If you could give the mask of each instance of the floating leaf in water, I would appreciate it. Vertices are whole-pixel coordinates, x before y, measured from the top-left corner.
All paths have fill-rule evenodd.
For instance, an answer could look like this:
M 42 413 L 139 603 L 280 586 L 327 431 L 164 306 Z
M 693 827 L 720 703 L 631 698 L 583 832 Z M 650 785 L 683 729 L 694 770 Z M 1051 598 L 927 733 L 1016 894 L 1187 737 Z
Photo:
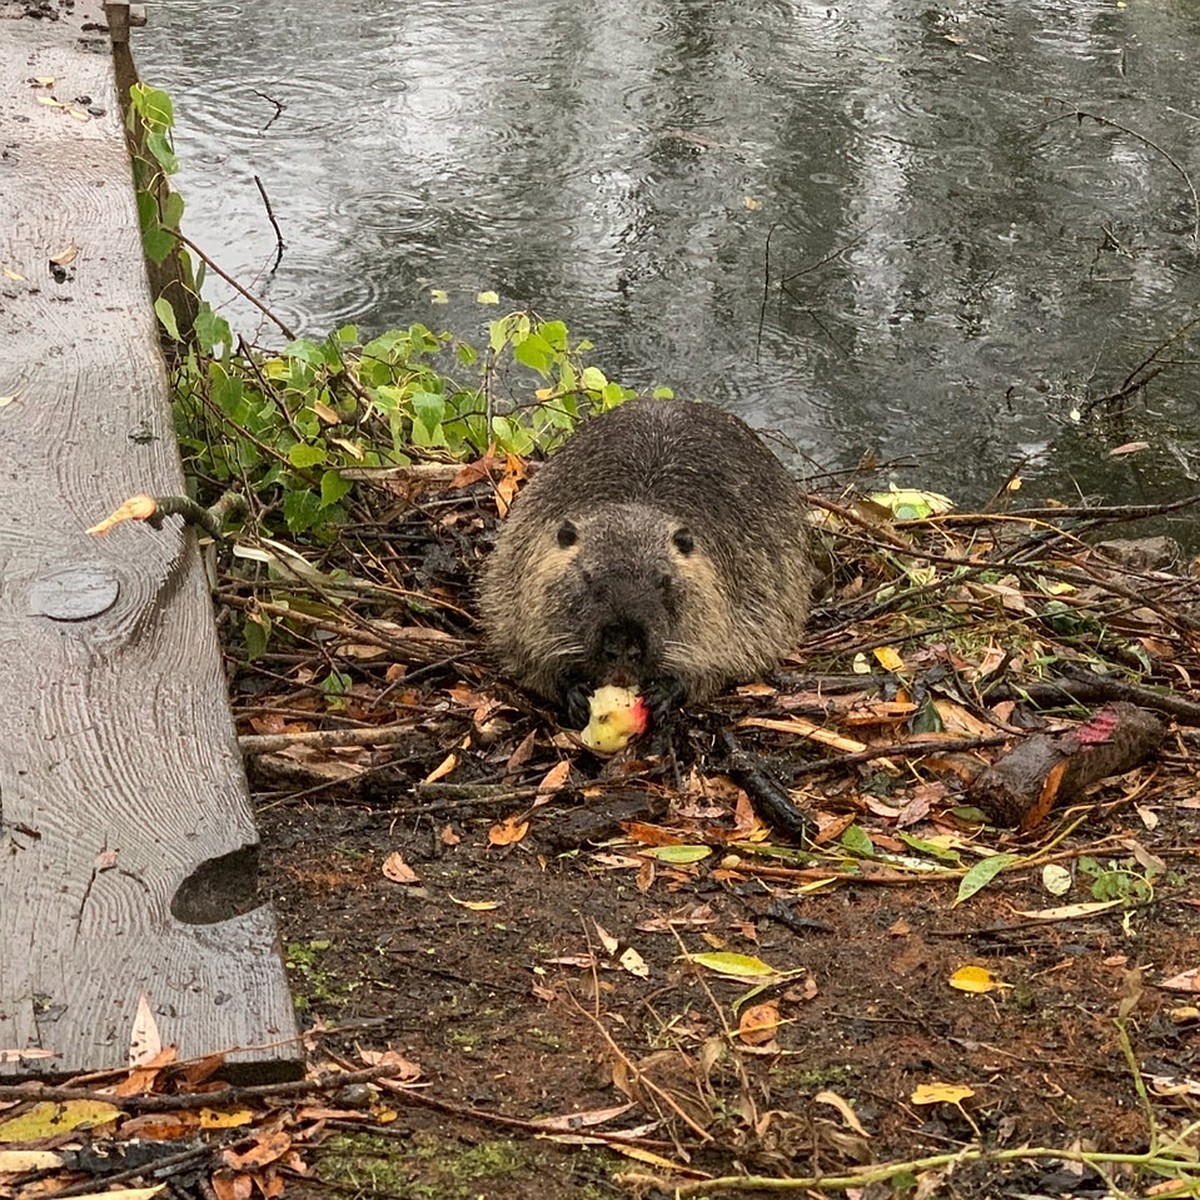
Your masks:
M 919 519 L 948 512 L 954 507 L 953 501 L 941 494 L 913 489 L 901 489 L 892 485 L 889 491 L 871 494 L 869 500 L 890 510 L 897 520 L 906 520 Z

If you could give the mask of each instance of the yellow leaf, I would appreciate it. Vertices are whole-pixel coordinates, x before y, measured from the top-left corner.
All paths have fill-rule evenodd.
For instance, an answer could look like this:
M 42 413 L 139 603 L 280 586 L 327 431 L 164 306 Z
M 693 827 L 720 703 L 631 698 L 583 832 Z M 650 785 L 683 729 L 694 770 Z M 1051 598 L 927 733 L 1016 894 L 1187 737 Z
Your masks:
M 593 922 L 599 941 L 608 954 L 614 954 L 617 950 L 620 944 L 618 939 L 597 923 Z
M 893 647 L 883 646 L 874 649 L 873 653 L 876 660 L 884 669 L 890 672 L 898 672 L 904 670 L 905 664 L 900 654 Z
M 25 1113 L 0 1123 L 0 1142 L 34 1141 L 45 1138 L 56 1137 L 80 1128 L 88 1128 L 112 1122 L 124 1114 L 120 1108 L 107 1102 L 74 1100 L 61 1103 L 39 1102 Z
M 837 1109 L 846 1125 L 865 1138 L 869 1136 L 849 1104 L 844 1098 L 831 1091 L 821 1091 L 814 1097 L 815 1101 L 826 1103 Z
M 124 1188 L 75 1195 L 75 1200 L 150 1200 L 154 1197 L 161 1196 L 167 1184 L 163 1183 L 149 1187 L 135 1188 L 130 1189 Z
M 974 1096 L 973 1090 L 967 1086 L 938 1082 L 920 1085 L 915 1089 L 910 1098 L 912 1103 L 919 1105 L 942 1103 L 960 1104 L 964 1100 Z
M 457 755 L 452 751 L 422 782 L 426 784 L 435 782 L 447 776 L 453 772 L 457 765 Z
M 199 1113 L 199 1123 L 201 1128 L 208 1129 L 222 1129 L 242 1127 L 253 1123 L 256 1117 L 254 1111 L 247 1108 L 221 1110 L 206 1108 L 202 1108 Z
M 888 492 L 871 494 L 869 500 L 888 509 L 900 520 L 918 519 L 949 512 L 954 506 L 953 501 L 941 494 L 913 489 L 901 489 L 892 484 Z
M 486 305 L 498 305 L 500 301 L 498 294 L 493 291 L 481 291 L 476 298 L 478 303 Z
M 13 1150 L 5 1151 L 0 1149 L 0 1175 L 25 1173 L 31 1171 L 47 1171 L 64 1167 L 64 1158 L 59 1154 L 47 1151 Z
M 997 989 L 1012 986 L 997 979 L 984 967 L 971 965 L 958 968 L 950 978 L 949 985 L 955 989 L 977 994 L 985 994 Z
M 1018 910 L 1018 914 L 1024 917 L 1037 920 L 1067 920 L 1083 918 L 1101 913 L 1124 903 L 1120 898 L 1108 901 L 1083 902 L 1076 904 L 1040 910 Z
M 72 240 L 63 250 L 49 259 L 50 264 L 61 266 L 66 266 L 75 260 L 79 253 L 80 247 Z
M 472 901 L 460 900 L 451 894 L 449 897 L 452 902 L 471 911 L 480 912 L 492 911 L 501 907 L 502 901 Z
M 649 977 L 650 969 L 640 954 L 632 947 L 626 947 L 620 955 L 618 961 L 621 967 L 629 973 L 639 978 L 645 979 Z
M 18 394 L 14 394 L 4 395 L 0 395 L 0 409 L 3 409 L 16 400 Z
M 448 292 L 442 289 L 430 289 L 430 299 L 431 303 L 440 305 L 448 303 L 449 299 Z
M 827 745 L 847 753 L 858 753 L 867 749 L 866 743 L 844 737 L 798 717 L 785 720 L 765 718 L 748 718 L 739 722 L 739 726 L 760 728 L 775 732 L 790 734 L 806 738 L 812 741 Z
M 347 451 L 351 456 L 360 461 L 365 458 L 365 452 L 362 446 L 347 439 L 335 437 L 330 437 L 329 441 L 334 444 Z
M 758 958 L 731 952 L 696 953 L 688 956 L 690 962 L 719 974 L 735 977 L 753 977 L 772 976 L 777 974 L 776 970 Z
M 313 410 L 320 419 L 328 424 L 339 424 L 341 419 L 335 408 L 319 400 L 314 400 L 311 405 Z

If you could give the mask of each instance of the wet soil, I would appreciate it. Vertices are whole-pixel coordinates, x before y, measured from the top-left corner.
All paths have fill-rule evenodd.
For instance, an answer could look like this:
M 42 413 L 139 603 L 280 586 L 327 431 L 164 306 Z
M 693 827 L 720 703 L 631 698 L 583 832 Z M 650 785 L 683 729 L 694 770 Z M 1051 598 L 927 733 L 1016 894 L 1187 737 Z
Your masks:
M 332 1040 L 349 1054 L 355 1046 L 391 1047 L 419 1065 L 435 1096 L 453 1106 L 530 1119 L 613 1107 L 627 1099 L 613 1083 L 618 1054 L 652 1065 L 651 1071 L 714 1140 L 703 1145 L 661 1101 L 647 1095 L 628 1123 L 665 1118 L 650 1137 L 664 1157 L 676 1158 L 673 1134 L 691 1149 L 691 1166 L 724 1174 L 739 1167 L 769 1175 L 837 1173 L 861 1158 L 905 1160 L 969 1144 L 975 1135 L 964 1114 L 949 1104 L 919 1108 L 910 1101 L 915 1088 L 933 1080 L 970 1086 L 969 1116 L 992 1146 L 1068 1146 L 1082 1139 L 1111 1151 L 1145 1149 L 1146 1123 L 1113 1021 L 1124 998 L 1136 996 L 1129 1029 L 1143 1072 L 1186 1078 L 1197 1071 L 1195 1023 L 1172 1018 L 1180 999 L 1152 985 L 1200 961 L 1200 914 L 1195 906 L 1195 812 L 1166 809 L 1152 840 L 1118 814 L 1090 825 L 1091 839 L 1136 837 L 1169 862 L 1176 880 L 1139 912 L 1046 923 L 1018 915 L 1048 906 L 1035 869 L 1000 881 L 974 902 L 953 908 L 955 884 L 841 884 L 827 894 L 796 895 L 797 888 L 704 867 L 663 871 L 643 890 L 635 866 L 612 865 L 602 849 L 555 857 L 536 832 L 518 847 L 488 847 L 486 818 L 409 817 L 399 795 L 394 806 L 371 811 L 307 804 L 276 806 L 260 813 L 271 890 L 288 945 L 320 948 L 311 967 L 293 968 L 293 983 L 310 1017 L 350 1029 Z M 775 1051 L 703 1067 L 707 1047 L 734 1021 L 729 1006 L 750 984 L 702 977 L 680 954 L 717 945 L 803 974 L 776 993 L 782 1020 Z M 621 1160 L 541 1147 L 536 1157 L 500 1180 L 475 1179 L 463 1195 L 547 1196 L 619 1194 L 601 1181 Z M 952 1195 L 987 1196 L 1038 1190 L 1084 1195 L 1088 1188 L 1055 1186 L 1045 1165 L 1000 1173 L 978 1165 L 956 1174 Z M 400 1128 L 471 1144 L 507 1134 L 481 1120 L 401 1108 Z M 984 966 L 1009 987 L 975 996 L 950 987 L 951 974 L 968 963 Z M 631 974 L 601 949 L 596 925 L 637 950 L 650 970 L 647 979 Z M 851 1104 L 869 1136 L 854 1138 L 819 1094 L 831 1090 Z M 401 887 L 383 877 L 383 861 L 397 851 L 415 871 L 421 884 Z M 409 1162 L 413 1183 L 431 1182 L 421 1156 Z M 461 901 L 499 901 L 493 911 L 471 912 Z M 563 815 L 553 807 L 539 812 L 538 825 L 550 826 Z
M 1096 786 L 1027 835 L 986 827 L 969 810 L 955 772 L 903 754 L 912 727 L 879 700 L 877 671 L 857 695 L 838 702 L 806 677 L 784 676 L 688 714 L 659 745 L 602 763 L 565 739 L 552 718 L 494 678 L 449 605 L 435 623 L 456 640 L 442 660 L 364 667 L 334 726 L 386 713 L 411 729 L 403 745 L 295 753 L 292 766 L 341 771 L 340 782 L 279 783 L 280 758 L 253 758 L 266 888 L 277 909 L 297 1001 L 325 1052 L 356 1063 L 364 1050 L 393 1050 L 421 1070 L 421 1099 L 398 1097 L 385 1143 L 329 1141 L 310 1156 L 318 1178 L 290 1194 L 517 1198 L 627 1195 L 631 1178 L 667 1177 L 663 1162 L 700 1175 L 835 1176 L 866 1163 L 949 1155 L 978 1141 L 998 1152 L 1028 1146 L 1143 1153 L 1150 1110 L 1163 1130 L 1194 1119 L 1199 1016 L 1178 976 L 1200 964 L 1197 805 L 1188 722 L 1177 723 L 1153 763 Z M 1107 1194 L 1095 1172 L 1044 1156 L 925 1169 L 927 1194 L 969 1197 Z M 761 823 L 730 775 L 719 735 L 729 727 L 820 833 L 809 849 Z M 243 733 L 322 728 L 311 687 L 267 699 L 264 667 L 234 665 Z M 837 621 L 863 599 L 860 586 L 846 586 L 819 616 L 803 665 L 851 661 L 851 637 L 870 644 L 880 626 Z M 828 766 L 829 746 L 749 721 L 821 714 L 826 733 L 895 742 L 895 756 Z M 934 686 L 948 661 L 967 671 L 936 628 L 922 638 L 911 627 L 906 672 Z M 713 952 L 754 956 L 781 973 L 747 1001 L 762 979 L 726 979 L 690 956 Z M 1030 856 L 957 904 L 961 876 L 937 876 L 997 852 Z M 548 1141 L 525 1123 L 628 1106 L 628 1110 Z M 780 1023 L 759 1039 L 738 1029 L 748 1006 L 773 1002 Z M 636 1161 L 610 1145 L 576 1143 L 625 1131 L 659 1161 Z M 1012 702 L 990 711 L 1001 726 L 1047 718 Z M 448 563 L 414 538 L 404 543 L 413 564 Z M 962 967 L 988 971 L 981 993 L 956 987 Z M 921 1085 L 955 1085 L 955 1098 L 922 1102 Z M 1051 895 L 1047 864 L 1069 872 L 1066 895 Z M 1142 1102 L 1119 1022 L 1149 1094 Z M 457 537 L 443 509 L 435 540 Z M 1116 898 L 1106 911 L 1058 908 Z M 1115 1176 L 1137 1193 L 1132 1167 L 1114 1167 Z M 429 572 L 409 581 L 446 595 Z M 884 1183 L 859 1194 L 894 1195 Z

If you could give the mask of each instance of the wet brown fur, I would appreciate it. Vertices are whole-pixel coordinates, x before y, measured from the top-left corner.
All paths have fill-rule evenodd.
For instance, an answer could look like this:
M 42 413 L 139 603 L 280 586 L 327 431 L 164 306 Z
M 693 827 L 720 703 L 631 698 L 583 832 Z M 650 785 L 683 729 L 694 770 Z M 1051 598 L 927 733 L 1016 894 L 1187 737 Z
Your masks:
M 794 480 L 744 422 L 709 405 L 637 399 L 586 422 L 539 471 L 516 500 L 483 572 L 479 597 L 487 644 L 508 674 L 522 686 L 560 703 L 572 689 L 616 683 L 645 690 L 668 681 L 687 700 L 703 700 L 730 682 L 756 677 L 772 668 L 797 639 L 807 618 L 815 572 L 803 506 Z

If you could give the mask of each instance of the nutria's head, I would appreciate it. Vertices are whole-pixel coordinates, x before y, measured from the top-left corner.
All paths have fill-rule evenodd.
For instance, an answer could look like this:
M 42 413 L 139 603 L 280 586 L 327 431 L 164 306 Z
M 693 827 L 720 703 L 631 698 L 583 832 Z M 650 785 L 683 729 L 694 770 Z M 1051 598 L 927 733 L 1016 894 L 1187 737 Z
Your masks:
M 555 659 L 558 691 L 581 685 L 592 688 L 613 684 L 638 690 L 672 673 L 672 664 L 697 614 L 709 611 L 718 598 L 712 566 L 689 526 L 663 511 L 640 504 L 604 504 L 564 517 L 544 532 L 539 552 L 534 556 L 531 583 L 539 597 L 539 626 L 553 633 L 555 644 L 547 648 Z

